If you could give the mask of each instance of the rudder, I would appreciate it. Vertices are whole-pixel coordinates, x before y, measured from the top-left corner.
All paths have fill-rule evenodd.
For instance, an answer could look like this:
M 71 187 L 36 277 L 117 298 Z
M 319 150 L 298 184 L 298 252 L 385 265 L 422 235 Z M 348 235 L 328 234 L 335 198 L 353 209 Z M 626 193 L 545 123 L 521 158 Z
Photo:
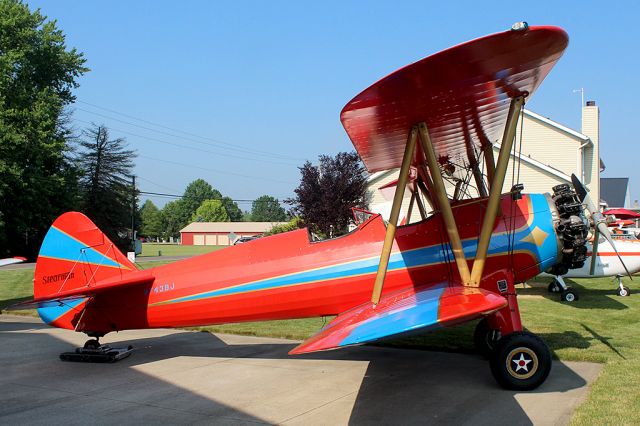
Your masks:
M 61 293 L 84 288 L 99 281 L 124 275 L 129 272 L 136 271 L 136 267 L 87 216 L 78 212 L 67 212 L 56 219 L 45 236 L 37 259 L 34 278 L 34 299 L 49 298 Z M 72 329 L 71 320 L 76 313 L 81 311 L 87 299 L 79 299 L 75 302 L 53 307 L 44 307 L 37 310 L 45 323 Z

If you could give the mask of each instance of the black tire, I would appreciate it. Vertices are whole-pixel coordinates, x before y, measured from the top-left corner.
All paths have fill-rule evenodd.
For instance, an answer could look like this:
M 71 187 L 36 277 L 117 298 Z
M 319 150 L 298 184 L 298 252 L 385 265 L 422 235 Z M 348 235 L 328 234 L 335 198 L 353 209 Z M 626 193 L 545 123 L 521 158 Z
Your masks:
M 98 340 L 94 339 L 89 339 L 91 340 L 86 341 L 84 345 L 84 349 L 98 349 L 100 346 L 100 344 Z
M 631 293 L 629 288 L 625 286 L 621 287 L 623 288 L 618 288 L 617 293 L 618 296 L 625 297 L 629 296 Z
M 561 291 L 561 287 L 558 282 L 554 279 L 549 285 L 548 288 L 548 292 L 551 293 L 558 293 Z
M 561 293 L 561 301 L 568 302 L 570 303 L 578 300 L 579 298 L 578 293 L 575 291 L 571 289 L 567 289 Z
M 530 332 L 515 332 L 501 338 L 498 342 L 490 360 L 491 372 L 498 383 L 505 389 L 522 391 L 535 389 L 545 381 L 551 369 L 551 352 L 543 340 Z
M 475 329 L 473 338 L 475 347 L 480 354 L 486 358 L 490 357 L 497 343 L 501 336 L 499 330 L 490 329 L 487 319 L 483 318 L 477 325 Z

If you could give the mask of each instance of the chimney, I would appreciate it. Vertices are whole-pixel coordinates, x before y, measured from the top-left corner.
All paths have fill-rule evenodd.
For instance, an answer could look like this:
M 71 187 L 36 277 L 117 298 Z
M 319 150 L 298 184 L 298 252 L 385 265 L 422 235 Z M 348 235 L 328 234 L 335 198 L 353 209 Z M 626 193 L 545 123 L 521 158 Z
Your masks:
M 592 145 L 586 146 L 583 151 L 584 159 L 584 183 L 590 191 L 590 195 L 596 204 L 599 204 L 600 198 L 600 166 L 599 143 L 599 123 L 600 115 L 599 108 L 594 100 L 588 100 L 582 110 L 582 127 L 581 132 L 591 140 Z

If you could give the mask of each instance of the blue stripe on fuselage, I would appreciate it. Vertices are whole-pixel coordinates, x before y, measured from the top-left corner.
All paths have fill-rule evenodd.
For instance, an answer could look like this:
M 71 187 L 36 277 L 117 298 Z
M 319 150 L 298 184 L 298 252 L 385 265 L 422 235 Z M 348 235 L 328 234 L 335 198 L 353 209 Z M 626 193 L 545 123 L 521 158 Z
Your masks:
M 557 244 L 549 209 L 545 196 L 541 194 L 530 194 L 534 216 L 530 226 L 512 234 L 493 235 L 491 239 L 488 252 L 489 256 L 503 254 L 509 249 L 510 238 L 514 241 L 514 250 L 530 252 L 541 265 L 541 270 L 546 269 L 554 263 L 557 255 Z M 191 301 L 214 297 L 275 288 L 336 279 L 346 278 L 375 273 L 378 266 L 379 256 L 370 258 L 326 267 L 229 287 L 158 303 L 173 303 Z M 433 265 L 444 262 L 447 257 L 453 261 L 453 255 L 448 244 L 444 245 L 436 245 L 400 252 L 396 252 L 391 255 L 388 268 L 389 271 Z M 533 243 L 520 241 L 531 233 L 537 227 L 548 234 L 541 247 Z M 474 259 L 477 247 L 476 238 L 462 241 L 463 249 L 467 259 Z

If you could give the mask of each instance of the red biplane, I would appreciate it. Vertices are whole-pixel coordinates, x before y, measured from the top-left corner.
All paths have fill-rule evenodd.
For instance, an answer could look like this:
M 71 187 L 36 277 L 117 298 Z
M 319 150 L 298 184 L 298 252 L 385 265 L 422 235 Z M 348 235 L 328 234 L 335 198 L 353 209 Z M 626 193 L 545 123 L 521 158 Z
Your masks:
M 461 44 L 402 68 L 367 88 L 344 107 L 340 119 L 369 172 L 401 168 L 389 221 L 372 214 L 347 235 L 313 243 L 306 228 L 280 234 L 147 270 L 138 270 L 88 218 L 78 212 L 65 213 L 54 222 L 42 244 L 35 271 L 33 302 L 44 321 L 50 325 L 82 332 L 93 338 L 76 355 L 114 354 L 97 343 L 99 337 L 118 330 L 200 325 L 338 315 L 325 328 L 290 352 L 300 354 L 366 343 L 410 332 L 423 332 L 482 318 L 476 330 L 476 343 L 489 356 L 492 374 L 503 387 L 529 390 L 543 383 L 551 368 L 551 354 L 543 340 L 523 330 L 514 285 L 551 268 L 562 270 L 583 265 L 586 231 L 582 206 L 569 186 L 554 187 L 554 195 L 521 194 L 520 188 L 501 194 L 518 121 L 523 106 L 562 55 L 568 43 L 568 35 L 558 27 L 529 27 L 523 23 L 506 31 Z M 468 200 L 447 194 L 442 177 L 456 169 L 472 174 L 479 196 Z M 420 222 L 397 226 L 401 203 L 407 186 L 423 217 Z M 502 144 L 497 161 L 492 156 L 493 143 Z M 429 202 L 435 212 L 428 217 L 423 199 Z

